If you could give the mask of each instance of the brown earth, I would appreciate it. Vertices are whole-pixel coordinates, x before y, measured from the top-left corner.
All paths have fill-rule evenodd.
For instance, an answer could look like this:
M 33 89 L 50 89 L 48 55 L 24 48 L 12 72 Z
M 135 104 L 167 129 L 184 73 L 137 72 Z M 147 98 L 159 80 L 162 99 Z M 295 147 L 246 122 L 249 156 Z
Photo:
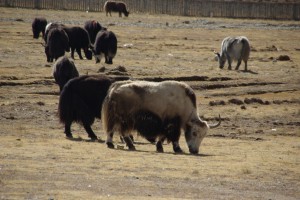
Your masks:
M 0 8 L 0 174 L 0 199 L 176 199 L 299 199 L 300 193 L 300 106 L 300 53 L 300 23 L 292 21 L 234 20 L 228 19 L 200 18 L 162 15 L 132 14 L 129 18 L 105 17 L 105 13 Z M 209 131 L 201 146 L 199 156 L 189 155 L 183 136 L 180 143 L 186 153 L 178 155 L 173 153 L 171 144 L 164 144 L 165 153 L 155 153 L 155 146 L 140 137 L 136 137 L 136 151 L 108 149 L 104 143 L 90 142 L 83 128 L 75 123 L 72 128 L 76 141 L 67 140 L 57 119 L 58 87 L 53 81 L 51 64 L 46 62 L 41 38 L 37 40 L 32 38 L 31 27 L 32 18 L 43 15 L 50 21 L 58 21 L 66 24 L 81 25 L 88 19 L 95 19 L 116 33 L 118 40 L 118 52 L 113 65 L 95 64 L 95 61 L 79 60 L 77 54 L 75 62 L 80 74 L 96 74 L 100 68 L 106 73 L 120 66 L 124 67 L 129 75 L 136 79 L 155 80 L 173 79 L 187 82 L 196 90 L 199 114 L 212 124 L 221 113 L 222 123 L 221 127 Z M 243 71 L 243 64 L 239 71 L 220 70 L 214 58 L 213 50 L 218 51 L 223 38 L 230 35 L 246 35 L 251 43 L 252 50 L 247 73 Z M 106 139 L 99 120 L 92 126 L 99 138 Z M 286 61 L 276 59 L 286 55 L 291 59 Z M 116 136 L 115 143 L 120 142 Z

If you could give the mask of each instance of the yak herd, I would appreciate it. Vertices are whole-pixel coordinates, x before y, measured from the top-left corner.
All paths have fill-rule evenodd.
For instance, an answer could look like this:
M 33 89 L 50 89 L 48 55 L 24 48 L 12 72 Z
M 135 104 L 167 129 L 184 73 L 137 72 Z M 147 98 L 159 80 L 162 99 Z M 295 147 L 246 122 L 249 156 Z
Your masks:
M 58 111 L 59 120 L 65 126 L 64 131 L 67 138 L 72 138 L 71 126 L 73 122 L 81 123 L 91 140 L 98 139 L 91 127 L 96 118 L 101 119 L 104 130 L 107 135 L 106 143 L 109 148 L 114 148 L 113 139 L 114 132 L 118 132 L 130 151 L 135 149 L 133 142 L 132 131 L 136 131 L 150 142 L 156 142 L 156 152 L 163 152 L 163 144 L 165 140 L 172 143 L 174 152 L 178 153 L 182 152 L 178 142 L 183 129 L 187 145 L 191 154 L 198 154 L 200 145 L 209 128 L 218 127 L 221 123 L 220 115 L 218 123 L 210 125 L 205 121 L 201 120 L 197 112 L 196 95 L 190 86 L 185 83 L 174 81 L 153 82 L 133 80 L 126 76 L 112 77 L 104 75 L 79 75 L 74 62 L 75 49 L 80 59 L 83 59 L 81 52 L 82 49 L 87 60 L 91 60 L 94 54 L 96 62 L 100 62 L 103 55 L 106 64 L 113 64 L 113 59 L 117 52 L 117 37 L 113 32 L 108 30 L 95 20 L 86 21 L 83 27 L 77 26 L 69 26 L 58 23 L 47 23 L 46 18 L 35 18 L 32 23 L 33 38 L 38 38 L 41 32 L 45 43 L 44 48 L 48 63 L 55 61 L 53 68 L 53 75 L 56 82 L 59 86 L 60 92 Z M 219 62 L 219 67 L 223 68 L 227 60 L 231 70 L 232 59 L 237 61 L 236 71 L 239 67 L 243 59 L 246 71 L 250 50 L 249 40 L 245 37 L 228 37 L 223 40 L 220 53 L 216 53 L 216 58 Z M 125 3 L 108 1 L 104 6 L 105 13 L 118 12 L 120 17 L 122 13 L 127 17 L 129 13 Z M 71 52 L 71 58 L 65 56 L 65 52 Z

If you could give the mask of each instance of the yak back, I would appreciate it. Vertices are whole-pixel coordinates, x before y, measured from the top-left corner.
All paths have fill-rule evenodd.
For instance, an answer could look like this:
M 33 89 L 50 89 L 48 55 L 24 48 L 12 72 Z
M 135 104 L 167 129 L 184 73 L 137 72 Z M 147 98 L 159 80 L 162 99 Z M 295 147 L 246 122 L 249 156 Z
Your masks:
M 98 32 L 94 46 L 94 50 L 96 55 L 97 55 L 101 52 L 105 53 L 109 53 L 115 55 L 117 51 L 117 39 L 115 34 L 111 31 L 102 31 Z
M 134 82 L 117 83 L 112 86 L 108 95 L 108 101 L 109 106 L 113 105 L 113 107 L 109 109 L 112 112 L 116 112 L 119 117 L 123 118 L 131 118 L 141 111 L 148 111 L 159 117 L 163 121 L 167 119 L 172 119 L 176 117 L 176 116 L 180 116 L 182 121 L 185 123 L 189 118 L 192 112 L 194 112 L 196 108 L 196 97 L 194 92 L 187 84 L 175 81 L 152 82 L 142 81 L 132 81 Z
M 90 42 L 93 44 L 94 44 L 96 37 L 97 33 L 102 30 L 106 30 L 106 28 L 102 27 L 100 23 L 98 21 L 94 20 L 90 20 L 86 21 L 84 25 L 84 29 L 88 32 L 90 38 Z
M 90 44 L 90 40 L 88 32 L 83 28 L 78 26 L 71 27 L 67 26 L 63 27 L 63 28 L 67 34 L 69 38 L 70 43 L 70 47 L 72 47 L 77 48 L 75 47 L 84 48 L 89 48 Z

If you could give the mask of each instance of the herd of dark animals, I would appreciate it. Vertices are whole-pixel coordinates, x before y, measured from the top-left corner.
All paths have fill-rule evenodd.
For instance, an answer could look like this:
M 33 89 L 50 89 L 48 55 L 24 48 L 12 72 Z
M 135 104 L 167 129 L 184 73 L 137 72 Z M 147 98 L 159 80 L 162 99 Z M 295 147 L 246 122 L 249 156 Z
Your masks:
M 91 127 L 96 118 L 101 119 L 101 115 L 102 105 L 112 86 L 117 82 L 131 79 L 128 77 L 109 77 L 105 75 L 88 75 L 80 76 L 76 68 L 74 61 L 74 52 L 76 51 L 80 59 L 84 59 L 81 54 L 81 49 L 83 49 L 86 59 L 91 60 L 94 55 L 97 64 L 102 59 L 100 58 L 105 57 L 105 63 L 109 64 L 113 64 L 112 60 L 115 56 L 117 52 L 117 36 L 111 31 L 109 31 L 98 22 L 94 20 L 85 21 L 84 27 L 74 26 L 68 26 L 57 23 L 47 23 L 46 18 L 34 18 L 32 25 L 33 38 L 38 38 L 41 32 L 44 40 L 45 53 L 47 58 L 47 62 L 52 62 L 56 60 L 53 66 L 53 75 L 56 82 L 59 85 L 60 93 L 58 110 L 60 122 L 65 125 L 65 133 L 67 138 L 73 138 L 71 130 L 72 123 L 76 122 L 82 125 L 90 138 L 94 141 L 98 139 Z M 163 138 L 156 143 L 157 151 L 163 153 L 162 143 L 166 139 L 170 142 L 178 141 L 180 136 L 180 117 L 176 117 L 163 120 L 156 114 L 149 110 L 141 110 L 132 116 L 134 123 L 134 129 L 142 136 L 152 143 L 154 143 L 158 137 Z M 215 53 L 222 69 L 227 58 L 229 65 L 230 70 L 232 59 L 238 60 L 237 70 L 242 60 L 245 62 L 245 70 L 247 70 L 247 61 L 249 57 L 250 49 L 249 42 L 246 37 L 236 37 L 229 40 L 224 39 L 221 46 L 221 53 Z M 120 18 L 122 13 L 127 17 L 129 13 L 125 3 L 107 1 L 104 7 L 106 14 L 113 12 L 119 12 Z M 71 58 L 65 56 L 65 52 L 71 51 Z M 240 51 L 240 56 L 235 57 L 237 53 L 231 51 L 236 50 Z M 173 147 L 175 152 L 182 152 L 179 150 Z M 218 125 L 220 124 L 220 118 Z

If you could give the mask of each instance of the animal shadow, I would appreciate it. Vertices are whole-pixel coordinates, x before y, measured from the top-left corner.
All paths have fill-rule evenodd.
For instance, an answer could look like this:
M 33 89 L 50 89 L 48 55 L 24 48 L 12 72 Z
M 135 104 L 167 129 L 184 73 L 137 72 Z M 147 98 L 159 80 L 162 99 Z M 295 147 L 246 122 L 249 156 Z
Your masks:
M 80 137 L 76 138 L 72 137 L 74 138 L 69 138 L 67 137 L 65 138 L 71 141 L 80 142 L 84 141 L 85 142 L 92 142 L 105 143 L 105 141 L 101 139 L 100 138 L 96 140 L 88 139 L 84 139 Z
M 246 73 L 258 75 L 260 73 L 255 72 L 251 70 L 246 70 L 248 71 L 242 70 L 236 71 L 239 73 Z

